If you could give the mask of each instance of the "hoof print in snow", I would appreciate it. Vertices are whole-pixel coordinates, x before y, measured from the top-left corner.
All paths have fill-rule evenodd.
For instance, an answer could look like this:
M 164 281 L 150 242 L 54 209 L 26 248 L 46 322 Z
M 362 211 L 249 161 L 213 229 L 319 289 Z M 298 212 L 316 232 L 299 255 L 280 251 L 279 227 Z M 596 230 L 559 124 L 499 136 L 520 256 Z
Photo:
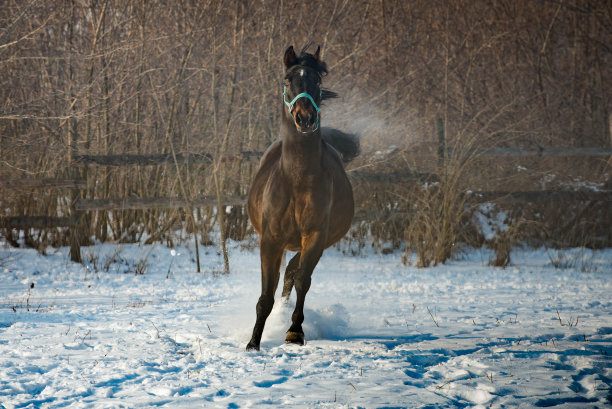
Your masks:
M 275 385 L 281 384 L 287 381 L 289 379 L 286 377 L 280 377 L 280 378 L 269 380 L 258 381 L 254 382 L 254 386 L 261 388 L 269 388 Z

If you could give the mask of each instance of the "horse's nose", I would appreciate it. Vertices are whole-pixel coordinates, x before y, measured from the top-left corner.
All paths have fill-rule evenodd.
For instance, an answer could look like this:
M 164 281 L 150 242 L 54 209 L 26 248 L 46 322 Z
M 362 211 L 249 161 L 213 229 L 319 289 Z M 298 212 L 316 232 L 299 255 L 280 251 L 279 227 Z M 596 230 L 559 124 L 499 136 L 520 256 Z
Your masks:
M 300 111 L 299 110 L 296 114 L 295 118 L 296 124 L 300 126 L 304 126 L 304 117 Z
M 304 128 L 308 128 L 313 126 L 315 121 L 315 116 L 312 110 L 309 110 L 305 112 L 302 110 L 296 110 L 295 119 L 296 124 L 301 127 Z
M 308 111 L 307 115 L 300 111 L 299 111 L 297 112 L 296 113 L 295 120 L 297 125 L 304 128 L 312 126 L 314 123 L 314 116 L 312 112 L 313 111 Z

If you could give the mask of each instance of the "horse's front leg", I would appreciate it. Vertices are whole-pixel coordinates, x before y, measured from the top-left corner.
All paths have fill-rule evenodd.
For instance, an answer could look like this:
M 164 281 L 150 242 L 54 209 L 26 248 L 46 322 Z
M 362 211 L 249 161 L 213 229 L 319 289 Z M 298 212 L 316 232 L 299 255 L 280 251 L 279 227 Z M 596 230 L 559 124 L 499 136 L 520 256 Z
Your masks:
M 294 278 L 294 286 L 296 290 L 297 296 L 295 309 L 292 315 L 292 324 L 286 335 L 286 343 L 292 343 L 302 345 L 304 344 L 304 333 L 302 328 L 302 324 L 304 320 L 304 307 L 305 297 L 311 285 L 311 278 L 313 271 L 321 256 L 324 248 L 325 238 L 325 234 L 320 232 L 316 232 L 302 237 L 302 249 L 298 268 L 295 273 Z
M 283 252 L 283 247 L 272 240 L 262 235 L 260 246 L 261 272 L 262 290 L 256 308 L 257 316 L 251 339 L 246 348 L 248 350 L 259 350 L 262 335 L 266 320 L 272 310 L 274 303 L 274 295 L 278 285 L 280 272 L 279 270 Z

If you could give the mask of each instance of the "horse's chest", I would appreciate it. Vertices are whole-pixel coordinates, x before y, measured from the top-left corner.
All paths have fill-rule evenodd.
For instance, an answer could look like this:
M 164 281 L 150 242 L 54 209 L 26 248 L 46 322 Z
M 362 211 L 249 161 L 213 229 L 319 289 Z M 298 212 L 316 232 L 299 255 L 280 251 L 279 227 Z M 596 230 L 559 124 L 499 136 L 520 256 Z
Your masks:
M 325 230 L 329 219 L 329 213 L 331 206 L 331 198 L 326 189 L 320 186 L 319 189 L 304 191 L 293 191 L 289 189 L 283 192 L 276 191 L 274 195 L 269 197 L 269 202 L 272 206 L 264 221 L 270 228 L 270 232 L 280 240 L 288 244 L 292 247 L 300 247 L 302 236 L 307 235 L 313 232 Z
M 316 230 L 326 223 L 329 216 L 329 212 L 331 205 L 331 197 L 322 193 L 316 194 L 308 193 L 294 195 L 294 202 L 292 211 L 294 215 L 295 222 L 299 229 L 305 233 L 309 233 L 313 230 Z

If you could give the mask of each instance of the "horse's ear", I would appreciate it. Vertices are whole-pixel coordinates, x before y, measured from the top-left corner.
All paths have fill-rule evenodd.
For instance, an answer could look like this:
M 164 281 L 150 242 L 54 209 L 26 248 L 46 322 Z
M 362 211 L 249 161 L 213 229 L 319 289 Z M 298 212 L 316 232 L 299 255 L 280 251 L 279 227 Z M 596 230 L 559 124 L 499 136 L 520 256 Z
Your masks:
M 320 51 L 320 46 L 318 46 L 316 51 L 314 55 L 314 57 L 319 64 L 321 64 Z
M 284 64 L 287 69 L 297 64 L 297 57 L 294 50 L 293 46 L 290 46 L 286 51 L 283 60 Z

